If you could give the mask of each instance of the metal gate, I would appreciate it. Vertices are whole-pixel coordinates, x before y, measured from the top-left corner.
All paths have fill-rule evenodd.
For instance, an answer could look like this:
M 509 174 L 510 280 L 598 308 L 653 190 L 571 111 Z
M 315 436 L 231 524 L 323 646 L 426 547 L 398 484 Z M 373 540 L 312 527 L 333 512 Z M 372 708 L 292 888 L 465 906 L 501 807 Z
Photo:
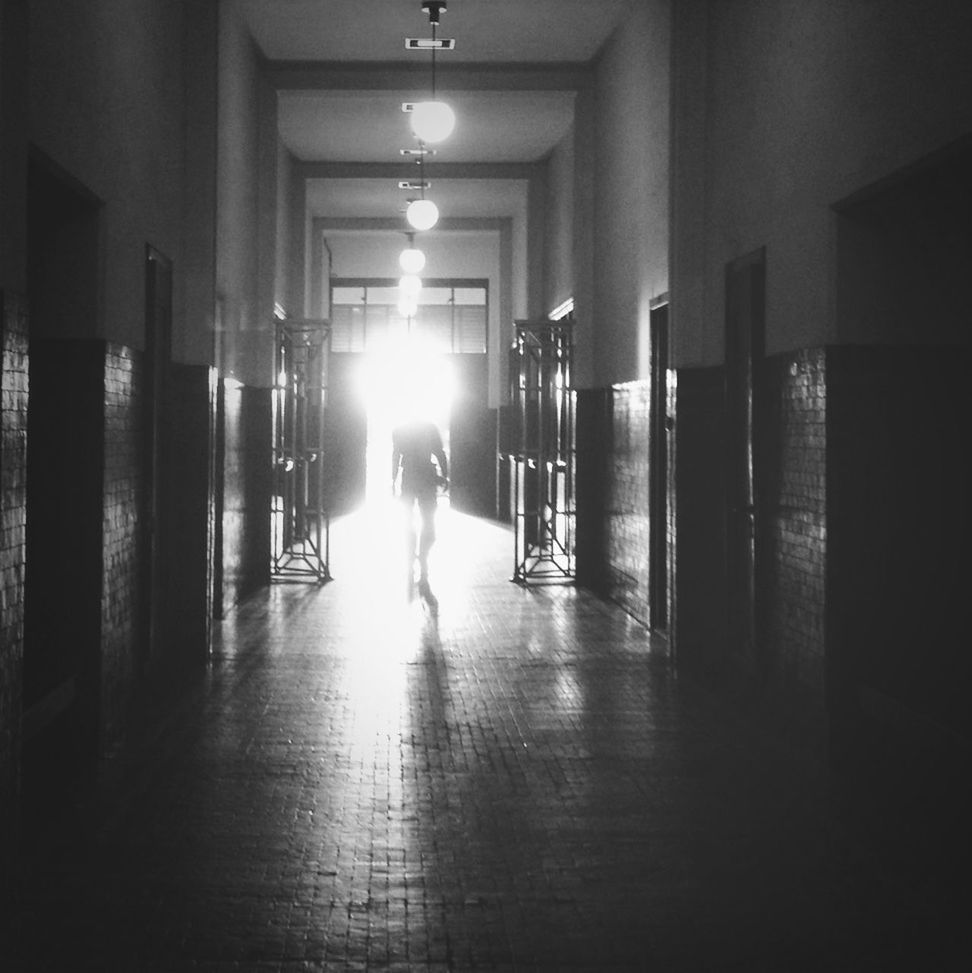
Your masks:
M 520 583 L 573 579 L 575 575 L 575 421 L 575 396 L 571 383 L 572 346 L 571 321 L 545 321 L 516 323 L 510 366 L 514 452 L 510 457 L 513 469 L 515 557 L 513 580 Z
M 304 319 L 277 321 L 273 415 L 272 577 L 283 579 L 310 579 L 322 584 L 331 579 L 329 568 L 329 517 L 325 488 L 325 416 L 330 330 L 329 321 Z

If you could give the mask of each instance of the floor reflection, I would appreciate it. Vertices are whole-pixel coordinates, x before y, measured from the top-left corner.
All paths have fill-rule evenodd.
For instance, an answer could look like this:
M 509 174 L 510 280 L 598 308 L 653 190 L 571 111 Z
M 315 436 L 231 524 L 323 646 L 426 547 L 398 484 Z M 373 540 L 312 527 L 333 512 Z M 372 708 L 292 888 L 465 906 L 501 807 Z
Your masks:
M 398 499 L 389 497 L 375 499 L 332 525 L 331 544 L 331 572 L 342 588 L 343 609 L 366 620 L 380 607 L 395 613 L 402 602 L 422 601 L 420 590 L 408 581 L 413 578 L 407 554 L 406 514 Z M 497 568 L 494 551 L 508 540 L 506 530 L 452 510 L 446 497 L 439 498 L 436 518 L 436 541 L 430 553 L 430 589 L 440 607 L 448 604 L 456 615 L 469 605 L 469 590 L 478 573 L 481 578 L 496 580 Z M 484 548 L 484 535 L 488 540 Z
M 218 627 L 211 677 L 139 753 L 138 773 L 125 779 L 89 848 L 70 845 L 31 865 L 12 969 L 222 970 L 735 969 L 755 970 L 892 969 L 905 932 L 925 951 L 961 922 L 927 922 L 943 903 L 926 884 L 903 882 L 898 842 L 886 868 L 876 854 L 858 855 L 852 870 L 835 847 L 826 794 L 778 742 L 760 735 L 688 679 L 674 677 L 663 647 L 617 608 L 573 587 L 511 584 L 513 538 L 507 528 L 442 508 L 431 570 L 439 617 L 406 595 L 398 512 L 390 499 L 333 524 L 331 584 L 280 583 L 246 600 Z M 909 969 L 949 969 L 929 959 Z M 874 967 L 854 962 L 864 949 Z

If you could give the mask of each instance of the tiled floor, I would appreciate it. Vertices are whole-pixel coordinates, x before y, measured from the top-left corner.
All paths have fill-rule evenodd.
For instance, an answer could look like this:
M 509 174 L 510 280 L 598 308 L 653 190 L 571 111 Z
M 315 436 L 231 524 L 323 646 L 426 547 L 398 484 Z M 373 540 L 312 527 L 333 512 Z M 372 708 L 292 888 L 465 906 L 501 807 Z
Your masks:
M 944 951 L 951 929 L 942 916 L 941 862 L 909 852 L 866 819 L 875 806 L 848 806 L 776 740 L 670 669 L 666 649 L 620 611 L 570 587 L 523 588 L 510 583 L 513 544 L 507 530 L 445 511 L 432 577 L 440 602 L 438 618 L 405 596 L 404 573 L 383 514 L 336 524 L 332 560 L 335 581 L 323 588 L 277 583 L 223 623 L 211 674 L 157 733 L 146 738 L 135 763 L 91 810 L 91 826 L 47 845 L 30 863 L 20 909 L 0 956 L 0 970 L 225 970 L 803 970 L 966 969 L 967 954 L 953 966 Z

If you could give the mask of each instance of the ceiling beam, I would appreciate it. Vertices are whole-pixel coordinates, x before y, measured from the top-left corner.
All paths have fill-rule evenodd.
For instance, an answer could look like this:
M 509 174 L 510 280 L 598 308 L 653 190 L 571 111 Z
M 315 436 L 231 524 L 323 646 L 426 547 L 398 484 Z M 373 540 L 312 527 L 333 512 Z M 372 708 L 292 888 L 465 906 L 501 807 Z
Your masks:
M 380 90 L 423 89 L 429 85 L 430 71 L 428 62 L 328 62 L 265 60 L 264 69 L 271 84 L 276 90 Z M 436 68 L 437 87 L 444 91 L 575 91 L 593 88 L 593 68 L 587 64 L 558 62 L 546 63 L 496 63 L 462 62 L 449 64 L 439 61 Z
M 404 158 L 400 162 L 392 163 L 358 162 L 298 162 L 295 166 L 295 176 L 299 179 L 361 179 L 402 180 L 410 177 L 419 179 L 419 165 Z M 469 179 L 529 179 L 543 169 L 542 163 L 436 163 L 427 161 L 422 167 L 424 178 L 444 180 Z

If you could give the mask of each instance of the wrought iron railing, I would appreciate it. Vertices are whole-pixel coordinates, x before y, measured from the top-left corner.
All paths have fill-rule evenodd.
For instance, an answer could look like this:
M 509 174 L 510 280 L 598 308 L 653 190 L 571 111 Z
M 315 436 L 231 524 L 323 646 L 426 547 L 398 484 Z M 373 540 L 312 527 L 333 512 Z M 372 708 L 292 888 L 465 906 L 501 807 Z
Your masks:
M 276 373 L 273 400 L 273 482 L 272 505 L 272 576 L 278 579 L 313 580 L 322 585 L 331 579 L 329 564 L 329 534 L 330 522 L 326 492 L 325 414 L 326 405 L 330 326 L 325 320 L 289 319 L 276 321 Z
M 575 577 L 575 395 L 572 385 L 572 321 L 566 319 L 559 321 L 517 322 L 510 364 L 512 415 L 512 449 L 509 458 L 512 470 L 515 549 L 513 580 L 519 582 L 569 580 Z

